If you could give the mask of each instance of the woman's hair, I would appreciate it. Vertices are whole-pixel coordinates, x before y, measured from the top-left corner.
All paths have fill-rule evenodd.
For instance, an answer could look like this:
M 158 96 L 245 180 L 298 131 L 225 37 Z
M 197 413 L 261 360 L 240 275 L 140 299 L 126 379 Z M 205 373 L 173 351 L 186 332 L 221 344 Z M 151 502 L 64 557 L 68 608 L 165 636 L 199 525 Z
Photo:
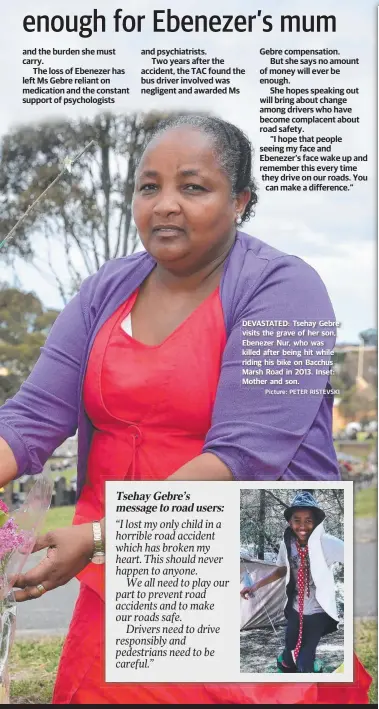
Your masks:
M 149 136 L 148 143 L 158 135 L 172 128 L 187 126 L 195 128 L 209 136 L 213 141 L 221 167 L 229 178 L 232 190 L 232 196 L 235 197 L 246 189 L 250 190 L 250 198 L 244 210 L 241 223 L 247 221 L 254 212 L 254 207 L 258 200 L 256 183 L 252 175 L 252 157 L 253 151 L 250 141 L 242 131 L 234 125 L 218 118 L 207 115 L 195 114 L 185 114 L 174 116 L 160 121 Z

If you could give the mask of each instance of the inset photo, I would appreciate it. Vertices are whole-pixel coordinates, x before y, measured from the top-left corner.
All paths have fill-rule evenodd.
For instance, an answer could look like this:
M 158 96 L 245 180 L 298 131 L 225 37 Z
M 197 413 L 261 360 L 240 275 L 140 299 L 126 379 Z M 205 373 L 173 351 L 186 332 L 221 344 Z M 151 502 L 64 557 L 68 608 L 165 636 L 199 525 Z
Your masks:
M 345 533 L 345 515 L 350 514 L 353 527 L 352 491 L 349 483 L 322 488 L 301 488 L 285 483 L 276 483 L 276 487 L 241 489 L 240 503 L 240 673 L 282 673 L 284 681 L 303 681 L 303 674 L 321 674 L 331 674 L 331 682 L 335 673 L 345 673 L 347 666 L 352 664 L 353 645 L 352 630 L 352 538 L 346 546 Z M 348 622 L 349 634 L 346 638 L 345 602 L 349 615 Z M 345 578 L 349 596 L 348 603 L 345 597 Z M 348 569 L 344 566 L 348 558 Z

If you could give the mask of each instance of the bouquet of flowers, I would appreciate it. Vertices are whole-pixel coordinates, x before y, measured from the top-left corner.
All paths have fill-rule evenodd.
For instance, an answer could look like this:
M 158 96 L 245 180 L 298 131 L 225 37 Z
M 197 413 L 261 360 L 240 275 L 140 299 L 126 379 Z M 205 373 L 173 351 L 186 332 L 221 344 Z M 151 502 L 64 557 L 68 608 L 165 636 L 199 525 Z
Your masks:
M 35 482 L 22 506 L 11 514 L 4 502 L 0 500 L 0 704 L 9 704 L 9 657 L 14 638 L 16 619 L 16 605 L 12 591 L 13 581 L 22 570 L 24 565 L 33 549 L 38 532 L 50 505 L 53 488 L 52 481 L 43 473 Z

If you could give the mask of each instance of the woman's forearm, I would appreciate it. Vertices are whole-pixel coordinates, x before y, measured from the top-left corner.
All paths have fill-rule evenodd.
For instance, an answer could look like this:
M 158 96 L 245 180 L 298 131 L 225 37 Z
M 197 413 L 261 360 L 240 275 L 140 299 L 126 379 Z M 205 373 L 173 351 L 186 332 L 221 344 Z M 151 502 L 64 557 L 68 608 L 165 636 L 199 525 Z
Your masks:
M 233 479 L 230 469 L 215 455 L 208 453 L 203 453 L 184 465 L 173 474 L 166 479 L 170 481 L 176 480 L 181 481 L 202 481 L 223 480 L 227 481 Z M 105 541 L 105 517 L 100 521 L 102 532 L 103 541 Z
M 17 474 L 17 463 L 14 455 L 10 447 L 6 441 L 2 438 L 0 438 L 0 487 L 3 487 L 15 478 Z
M 167 481 L 181 480 L 184 481 L 226 481 L 233 480 L 232 474 L 229 468 L 215 455 L 211 453 L 204 453 L 191 460 L 179 469 L 173 474 L 167 478 Z

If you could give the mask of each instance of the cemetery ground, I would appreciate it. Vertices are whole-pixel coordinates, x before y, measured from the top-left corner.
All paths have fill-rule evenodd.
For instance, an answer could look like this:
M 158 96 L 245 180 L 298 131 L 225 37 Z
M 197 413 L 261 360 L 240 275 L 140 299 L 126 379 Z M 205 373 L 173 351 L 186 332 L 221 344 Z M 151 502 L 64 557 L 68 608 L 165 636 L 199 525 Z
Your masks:
M 51 508 L 47 513 L 44 524 L 42 528 L 40 533 L 43 534 L 49 531 L 71 525 L 74 513 L 75 507 L 70 505 L 59 507 Z
M 11 663 L 11 704 L 50 704 L 51 700 L 56 673 L 64 638 L 47 637 L 28 641 L 20 640 L 16 642 L 12 650 Z M 373 682 L 370 691 L 370 704 L 377 704 L 377 649 L 376 644 L 377 622 L 371 619 L 371 621 L 356 622 L 355 635 L 355 649 L 360 659 L 373 678 Z
M 34 636 L 31 630 L 25 635 L 16 632 L 16 641 L 12 650 L 10 667 L 11 681 L 11 704 L 50 704 L 55 678 L 64 636 L 53 635 L 48 629 L 44 634 L 39 633 Z M 370 692 L 370 703 L 377 704 L 377 645 L 376 641 L 377 625 L 376 618 L 357 621 L 355 629 L 355 649 L 361 661 L 374 679 Z M 376 535 L 376 521 L 373 517 L 376 511 L 377 488 L 368 488 L 359 490 L 355 498 L 355 512 L 357 516 L 357 541 L 373 543 L 372 534 Z M 72 505 L 49 509 L 41 534 L 50 530 L 70 525 L 75 510 Z M 369 530 L 360 530 L 361 523 L 371 526 Z M 74 471 L 64 471 L 70 480 Z M 359 548 L 368 550 L 370 546 L 364 543 Z M 363 555 L 358 553 L 357 561 Z
M 354 513 L 356 517 L 373 518 L 377 516 L 377 499 L 378 491 L 376 487 L 369 487 L 367 488 L 363 488 L 355 494 L 355 509 Z

